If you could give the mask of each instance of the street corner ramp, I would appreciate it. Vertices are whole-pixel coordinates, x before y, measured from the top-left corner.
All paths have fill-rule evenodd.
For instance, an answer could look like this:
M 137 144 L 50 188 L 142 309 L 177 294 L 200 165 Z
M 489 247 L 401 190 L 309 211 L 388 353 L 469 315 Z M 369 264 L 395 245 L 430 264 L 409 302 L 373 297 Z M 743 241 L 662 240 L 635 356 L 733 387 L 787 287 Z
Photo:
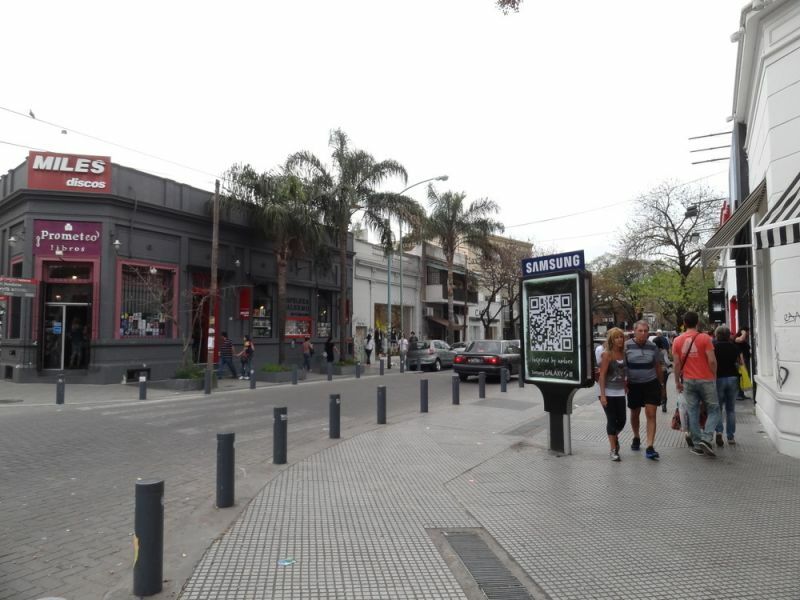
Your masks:
M 484 528 L 461 528 L 459 529 L 427 529 L 428 533 L 469 600 L 550 600 L 550 598 L 508 554 Z

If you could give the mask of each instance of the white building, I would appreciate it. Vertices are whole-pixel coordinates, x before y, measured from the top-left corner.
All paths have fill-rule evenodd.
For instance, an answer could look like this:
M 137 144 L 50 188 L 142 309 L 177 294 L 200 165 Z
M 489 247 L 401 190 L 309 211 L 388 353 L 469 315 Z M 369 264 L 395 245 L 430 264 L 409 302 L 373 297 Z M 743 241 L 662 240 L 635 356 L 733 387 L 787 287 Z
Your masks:
M 757 416 L 779 451 L 800 458 L 800 0 L 754 0 L 741 11 L 740 29 L 730 37 L 738 46 L 733 108 L 730 191 L 732 215 L 706 245 L 705 255 L 722 253 L 719 283 L 725 287 L 740 326 L 751 325 Z

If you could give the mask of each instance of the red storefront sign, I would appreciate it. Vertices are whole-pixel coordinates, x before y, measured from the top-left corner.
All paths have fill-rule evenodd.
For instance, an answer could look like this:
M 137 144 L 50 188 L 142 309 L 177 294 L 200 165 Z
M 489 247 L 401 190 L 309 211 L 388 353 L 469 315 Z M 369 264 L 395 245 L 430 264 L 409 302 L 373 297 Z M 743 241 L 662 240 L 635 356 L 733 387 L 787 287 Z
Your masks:
M 250 319 L 252 302 L 251 297 L 252 287 L 239 287 L 239 319 L 246 320 Z
M 28 157 L 28 188 L 33 189 L 98 193 L 111 193 L 111 158 L 106 156 L 90 156 L 31 151 Z
M 99 257 L 102 249 L 101 244 L 102 224 L 97 222 L 53 221 L 45 220 L 34 220 L 34 242 L 33 253 L 38 256 L 79 258 L 80 257 Z

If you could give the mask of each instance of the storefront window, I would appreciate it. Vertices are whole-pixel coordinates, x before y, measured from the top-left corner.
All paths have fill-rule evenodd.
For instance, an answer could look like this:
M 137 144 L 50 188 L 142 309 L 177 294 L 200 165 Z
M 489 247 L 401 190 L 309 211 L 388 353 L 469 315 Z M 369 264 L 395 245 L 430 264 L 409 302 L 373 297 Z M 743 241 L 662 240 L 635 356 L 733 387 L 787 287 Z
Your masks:
M 268 294 L 268 290 L 266 286 L 257 286 L 254 291 L 254 298 L 252 322 L 252 335 L 258 337 L 272 337 L 272 297 Z
M 172 337 L 172 320 L 174 316 L 173 270 L 152 267 L 139 266 L 124 264 L 122 268 L 120 318 L 119 328 L 120 337 Z
M 332 334 L 333 293 L 328 291 L 319 291 L 317 294 L 317 337 L 326 338 Z
M 19 339 L 21 336 L 21 318 L 22 298 L 11 296 L 8 305 L 8 324 L 7 337 L 13 339 Z M 20 261 L 11 265 L 11 276 L 17 278 L 22 277 L 22 271 L 23 263 Z
M 91 279 L 92 273 L 92 265 L 87 263 L 49 263 L 46 265 L 47 271 L 47 276 L 48 280 L 58 279 L 69 280 L 87 280 Z

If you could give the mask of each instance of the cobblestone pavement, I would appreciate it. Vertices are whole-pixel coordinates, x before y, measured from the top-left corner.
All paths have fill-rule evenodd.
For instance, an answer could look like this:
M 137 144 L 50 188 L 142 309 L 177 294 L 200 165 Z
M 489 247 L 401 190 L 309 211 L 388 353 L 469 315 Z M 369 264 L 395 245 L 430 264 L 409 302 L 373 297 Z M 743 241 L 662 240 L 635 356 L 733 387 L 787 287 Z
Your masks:
M 136 386 L 68 386 L 66 406 L 54 406 L 54 385 L 0 383 L 0 398 L 22 399 L 22 403 L 0 404 L 0 599 L 31 600 L 52 596 L 74 600 L 132 598 L 132 569 L 133 492 L 137 477 L 165 479 L 165 597 L 174 597 L 213 539 L 223 532 L 266 482 L 284 468 L 272 466 L 272 406 L 289 407 L 289 457 L 292 462 L 332 445 L 327 435 L 328 393 L 339 392 L 343 397 L 342 434 L 346 437 L 375 427 L 375 384 L 388 386 L 390 421 L 406 418 L 417 410 L 418 375 L 396 373 L 382 378 L 338 379 L 331 384 L 319 378 L 296 385 L 269 386 L 250 391 L 246 381 L 223 380 L 221 390 L 209 396 L 150 391 L 148 401 L 131 400 L 139 395 Z M 231 509 L 214 509 L 216 432 L 236 431 L 237 479 L 237 506 Z M 430 375 L 432 398 L 449 390 L 449 374 Z
M 430 538 L 429 529 L 483 527 L 550 598 L 797 599 L 800 595 L 800 537 L 797 526 L 800 515 L 800 461 L 776 454 L 752 413 L 752 403 L 738 403 L 738 446 L 721 448 L 716 459 L 689 454 L 680 434 L 669 429 L 669 414 L 660 413 L 656 446 L 662 455 L 657 463 L 629 449 L 630 433 L 623 437 L 622 462 L 613 464 L 608 458 L 604 416 L 598 402 L 577 409 L 572 419 L 573 456 L 559 457 L 546 451 L 546 432 L 541 431 L 541 405 L 527 388 L 477 401 L 472 390 L 462 394 L 462 406 L 439 405 L 429 414 L 366 432 L 296 463 L 270 481 L 228 532 L 211 546 L 182 592 L 181 599 L 341 598 L 392 599 L 468 598 Z M 534 432 L 528 439 L 508 433 L 526 430 Z M 279 567 L 278 560 L 292 557 L 296 563 Z

